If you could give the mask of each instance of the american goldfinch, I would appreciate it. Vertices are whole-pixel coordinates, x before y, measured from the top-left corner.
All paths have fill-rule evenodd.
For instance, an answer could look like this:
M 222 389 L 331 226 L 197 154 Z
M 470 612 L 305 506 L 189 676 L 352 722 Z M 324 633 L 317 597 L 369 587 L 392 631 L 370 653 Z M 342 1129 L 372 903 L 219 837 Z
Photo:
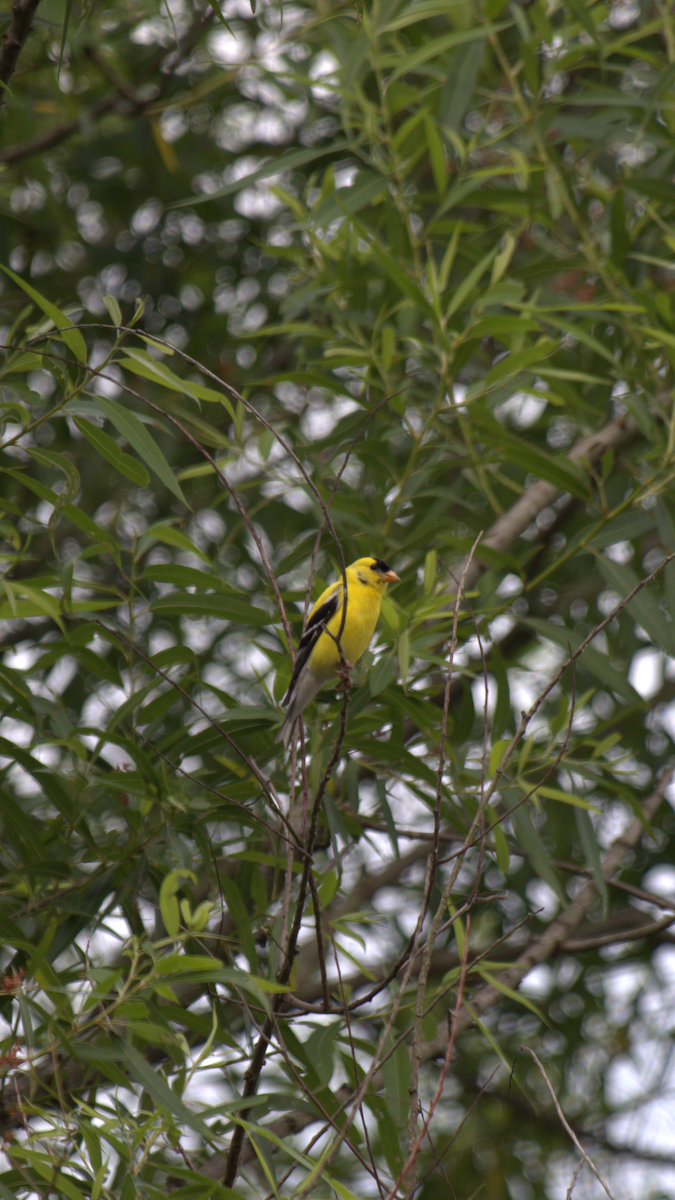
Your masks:
M 275 738 L 287 747 L 291 739 L 293 728 L 305 708 L 324 684 L 331 680 L 341 669 L 341 659 L 337 641 L 342 622 L 343 582 L 342 577 L 324 591 L 311 609 L 306 626 L 300 641 L 291 680 L 282 705 L 288 705 L 288 712 Z M 379 617 L 382 597 L 388 583 L 400 581 L 398 575 L 382 560 L 366 556 L 346 567 L 347 597 L 347 611 L 339 641 L 345 658 L 350 665 L 356 663 L 370 642 Z

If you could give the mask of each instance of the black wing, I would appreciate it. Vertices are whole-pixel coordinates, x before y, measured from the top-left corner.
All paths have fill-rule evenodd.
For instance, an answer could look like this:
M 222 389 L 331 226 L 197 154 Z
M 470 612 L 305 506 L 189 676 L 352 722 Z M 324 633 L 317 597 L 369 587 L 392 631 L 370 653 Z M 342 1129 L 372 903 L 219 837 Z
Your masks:
M 340 606 L 342 590 L 341 584 L 336 590 L 311 616 L 300 640 L 291 679 L 286 694 L 281 702 L 283 707 L 288 704 L 298 677 L 309 657 L 314 646 L 325 626 L 338 611 Z

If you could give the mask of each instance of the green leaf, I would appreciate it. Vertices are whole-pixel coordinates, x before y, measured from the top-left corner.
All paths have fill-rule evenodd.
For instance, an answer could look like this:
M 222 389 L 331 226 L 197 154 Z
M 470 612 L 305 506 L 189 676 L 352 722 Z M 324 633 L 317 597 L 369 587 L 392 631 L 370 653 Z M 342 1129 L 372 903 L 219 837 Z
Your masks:
M 504 340 L 503 335 L 536 332 L 540 330 L 539 322 L 523 317 L 508 315 L 491 315 L 487 317 L 482 317 L 477 321 L 467 327 L 466 333 L 467 337 L 476 338 L 491 337 Z
M 220 872 L 218 878 L 219 886 L 223 894 L 228 911 L 239 937 L 241 948 L 248 961 L 251 972 L 255 975 L 259 967 L 259 961 L 252 928 L 251 918 L 247 912 L 240 892 L 234 880 L 229 877 L 225 872 Z
M 566 792 L 561 789 L 542 784 L 536 788 L 536 796 L 539 798 L 549 798 L 575 807 L 600 813 L 603 811 L 595 805 L 571 793 Z
M 187 1107 L 178 1096 L 168 1085 L 164 1076 L 153 1069 L 142 1055 L 129 1042 L 117 1040 L 118 1058 L 127 1065 L 131 1077 L 140 1084 L 153 1100 L 162 1108 L 171 1113 L 179 1122 L 198 1133 L 209 1146 L 213 1142 L 212 1133 L 199 1116 Z
M 118 303 L 116 299 L 113 295 L 107 294 L 103 296 L 103 301 L 112 321 L 115 326 L 121 326 L 123 323 L 121 311 Z
M 82 510 L 70 504 L 65 504 L 61 513 L 94 542 L 99 542 L 102 548 L 118 563 L 120 562 L 120 549 L 114 537 L 107 531 L 103 529 Z
M 18 617 L 41 616 L 48 616 L 64 631 L 62 621 L 62 612 L 59 600 L 55 597 L 42 589 L 31 586 L 25 583 L 15 583 L 4 578 L 2 585 L 8 597 L 8 603 L 0 605 L 0 618 L 5 619 Z M 15 597 L 25 597 L 25 600 L 15 599 Z
M 54 451 L 31 447 L 27 450 L 31 457 L 37 461 L 60 470 L 64 474 L 66 481 L 66 487 L 64 492 L 53 496 L 53 501 L 57 506 L 63 497 L 63 503 L 70 501 L 76 496 L 80 486 L 80 476 L 75 466 L 70 459 Z
M 595 831 L 588 813 L 577 809 L 575 814 L 585 858 L 594 880 L 599 895 L 603 903 L 603 915 L 607 914 L 609 906 L 609 893 L 606 880 L 603 873 L 600 852 Z
M 387 688 L 397 676 L 397 666 L 395 660 L 387 654 L 382 654 L 368 675 L 368 686 L 371 697 L 375 697 Z
M 597 338 L 593 337 L 579 322 L 574 323 L 562 319 L 558 316 L 547 314 L 545 319 L 547 323 L 562 331 L 570 334 L 577 340 L 581 342 L 611 365 L 614 370 L 616 366 L 616 360 L 610 349 Z
M 488 762 L 488 773 L 493 776 L 498 767 L 507 748 L 510 744 L 511 738 L 503 738 L 495 741 L 491 747 Z
M 331 903 L 338 888 L 339 884 L 339 878 L 335 871 L 328 869 L 323 875 L 321 882 L 318 888 L 318 894 L 321 905 L 325 908 Z
M 400 1130 L 405 1129 L 409 1108 L 409 1089 L 411 1073 L 410 1055 L 407 1047 L 404 1043 L 400 1043 L 392 1049 L 393 1040 L 390 1034 L 385 1050 L 388 1054 L 382 1065 L 384 1084 L 384 1096 L 387 1107 L 394 1124 Z
M 590 496 L 586 470 L 563 454 L 554 456 L 522 439 L 517 438 L 506 430 L 489 414 L 474 406 L 471 410 L 473 419 L 481 429 L 486 443 L 504 455 L 508 461 L 516 464 L 523 470 L 533 474 L 563 491 L 585 500 Z
M 437 192 L 441 197 L 444 193 L 447 183 L 448 171 L 443 144 L 435 124 L 429 115 L 425 113 L 424 126 L 428 153 Z
M 138 544 L 139 555 L 143 553 L 157 541 L 189 552 L 202 560 L 210 566 L 210 558 L 200 549 L 184 534 L 172 525 L 160 522 L 150 526 L 140 538 Z
M 376 28 L 379 34 L 394 32 L 413 24 L 422 22 L 434 17 L 447 16 L 453 4 L 453 0 L 416 0 L 415 5 L 402 4 L 390 6 L 381 11 L 386 23 Z M 399 10 L 398 15 L 392 18 L 391 14 L 397 6 Z
M 74 423 L 87 440 L 111 465 L 132 482 L 141 486 L 147 486 L 150 482 L 150 476 L 144 467 L 133 458 L 121 451 L 117 444 L 110 436 L 83 417 L 73 416 Z
M 188 507 L 185 497 L 164 456 L 146 428 L 134 413 L 113 401 L 102 397 L 97 397 L 97 405 L 159 479 L 178 499 Z
M 494 839 L 497 864 L 504 876 L 508 876 L 510 863 L 510 856 L 508 842 L 499 822 L 492 825 L 490 830 Z
M 420 309 L 435 323 L 435 315 L 433 309 L 426 299 L 421 290 L 411 277 L 394 262 L 391 255 L 377 245 L 373 245 L 372 250 L 375 257 L 384 271 L 407 299 L 411 301 L 413 307 Z
M 672 623 L 667 620 L 654 596 L 647 588 L 643 588 L 626 606 L 626 610 L 631 616 L 645 631 L 653 644 L 669 655 L 675 655 L 675 634 Z M 628 566 L 618 563 L 604 555 L 597 555 L 597 562 L 608 586 L 617 591 L 620 597 L 625 598 L 640 582 L 639 578 Z
M 546 1025 L 551 1025 L 542 1010 L 528 997 L 522 992 L 512 988 L 497 976 L 478 964 L 477 968 L 478 972 L 487 983 L 513 1002 L 530 1010 Z
M 492 738 L 500 738 L 508 727 L 512 725 L 513 717 L 509 679 L 504 660 L 497 645 L 493 645 L 490 661 L 490 669 L 494 676 L 497 684 L 497 696 L 492 725 Z
M 524 369 L 540 363 L 559 349 L 557 343 L 551 340 L 543 339 L 536 344 L 506 355 L 502 358 L 490 369 L 485 377 L 484 386 L 490 388 L 506 379 L 515 375 Z
M 20 854 L 25 864 L 41 861 L 45 856 L 45 849 L 38 835 L 38 827 L 36 822 L 26 819 L 25 813 L 20 809 L 11 795 L 6 791 L 0 788 L 0 816 L 5 832 L 5 837 L 13 843 L 16 852 Z M 9 943 L 17 945 L 10 937 Z M 10 754 L 10 761 L 13 761 L 14 754 Z
M 85 341 L 81 333 L 73 324 L 68 316 L 8 267 L 0 264 L 0 268 L 31 298 L 52 321 L 59 331 L 64 342 L 80 364 L 87 365 L 87 353 Z
M 74 803 L 67 788 L 57 775 L 21 746 L 15 744 L 5 737 L 0 737 L 0 755 L 7 757 L 10 761 L 18 763 L 35 781 L 38 786 L 51 800 L 56 808 L 68 821 L 74 817 Z
M 327 1087 L 331 1080 L 334 1069 L 335 1041 L 340 1032 L 340 1023 L 336 1021 L 330 1021 L 314 1029 L 303 1046 L 309 1062 L 313 1064 L 316 1077 L 319 1087 Z
M 511 26 L 512 22 L 495 23 L 457 31 L 432 38 L 413 52 L 406 55 L 401 63 L 400 55 L 382 55 L 380 61 L 382 67 L 394 66 L 394 69 L 389 77 L 389 86 L 398 78 L 416 71 L 431 59 L 440 57 L 447 50 L 479 40 L 483 40 Z
M 486 254 L 466 276 L 455 290 L 447 310 L 446 316 L 448 319 L 455 313 L 468 297 L 492 263 L 498 251 L 499 247 L 495 246 Z
M 178 980 L 197 982 L 218 982 L 251 992 L 258 997 L 268 994 L 284 994 L 290 990 L 289 986 L 280 984 L 273 980 L 231 968 L 222 967 L 219 960 L 213 957 L 194 955 L 170 954 L 161 959 L 157 964 L 157 972 L 167 978 L 174 977 Z
M 460 131 L 465 114 L 470 104 L 484 56 L 484 43 L 481 39 L 456 51 L 449 66 L 446 82 L 442 90 L 439 106 L 439 117 L 442 125 Z M 415 11 L 421 7 L 419 1 L 409 11 Z
M 331 1188 L 335 1191 L 339 1200 L 360 1200 L 360 1198 L 343 1184 L 333 1177 L 326 1176 L 330 1183 Z
M 337 188 L 322 199 L 311 209 L 310 218 L 314 226 L 325 227 L 342 216 L 355 213 L 380 199 L 387 190 L 387 178 L 372 171 L 362 170 L 357 173 L 350 187 Z
M 159 904 L 163 922 L 169 937 L 176 938 L 180 928 L 180 915 L 178 902 L 175 895 L 180 889 L 187 878 L 196 885 L 196 877 L 193 872 L 187 869 L 179 868 L 166 875 L 162 881 L 159 894 Z
M 297 169 L 328 155 L 346 151 L 354 152 L 354 144 L 350 139 L 338 138 L 325 145 L 320 145 L 308 149 L 291 151 L 273 158 L 262 166 L 235 181 L 209 192 L 202 197 L 192 196 L 176 203 L 173 207 L 192 207 L 205 202 L 211 203 L 215 200 L 242 190 L 259 181 L 280 173 Z
M 585 31 L 591 38 L 594 43 L 598 48 L 600 44 L 594 19 L 586 7 L 584 0 L 565 0 L 566 5 Z
M 244 625 L 266 625 L 274 623 L 274 617 L 269 613 L 254 606 L 244 599 L 238 600 L 229 595 L 205 595 L 183 592 L 174 592 L 153 602 L 149 606 L 150 610 L 156 613 L 202 616 L 210 616 Z
M 230 399 L 226 394 L 192 380 L 179 377 L 161 362 L 152 357 L 143 349 L 127 348 L 127 358 L 119 360 L 118 366 L 131 370 L 135 373 L 167 387 L 173 391 L 190 396 L 195 399 L 224 405 L 234 420 L 234 410 Z
M 670 506 L 666 504 L 665 500 L 661 499 L 656 508 L 656 512 L 659 534 L 664 548 L 669 552 L 675 550 L 675 522 Z M 664 590 L 671 619 L 675 618 L 675 562 L 670 562 L 664 568 L 662 574 L 664 582 Z
M 628 682 L 625 672 L 613 666 L 608 657 L 597 649 L 591 643 L 585 649 L 582 656 L 576 660 L 576 669 L 585 668 L 601 682 L 602 686 L 622 696 L 631 703 L 640 704 L 640 697 Z M 563 648 L 567 652 L 570 645 L 573 652 L 578 648 L 584 639 L 575 631 L 538 618 L 522 617 L 521 622 L 541 635 L 544 639 L 552 641 Z
M 59 1170 L 55 1169 L 50 1157 L 41 1155 L 36 1153 L 25 1146 L 21 1146 L 17 1156 L 24 1159 L 42 1179 L 48 1181 L 49 1189 L 56 1192 L 70 1200 L 85 1200 L 84 1194 L 76 1185 L 72 1177 Z
M 526 803 L 521 803 L 511 814 L 518 842 L 525 855 L 536 874 L 549 885 L 558 897 L 563 905 L 567 906 L 568 900 L 559 876 L 552 864 L 539 834 L 534 826 L 529 808 Z M 513 788 L 509 791 L 513 795 Z
M 192 567 L 181 566 L 177 564 L 165 564 L 148 566 L 140 578 L 147 580 L 173 584 L 178 587 L 187 587 L 206 588 L 226 595 L 241 596 L 241 593 L 237 592 L 214 573 L 208 573 Z
M 588 543 L 588 547 L 599 550 L 618 542 L 632 540 L 650 531 L 654 528 L 657 519 L 655 510 L 644 510 L 637 508 L 620 514 L 605 524 L 598 533 L 593 536 Z

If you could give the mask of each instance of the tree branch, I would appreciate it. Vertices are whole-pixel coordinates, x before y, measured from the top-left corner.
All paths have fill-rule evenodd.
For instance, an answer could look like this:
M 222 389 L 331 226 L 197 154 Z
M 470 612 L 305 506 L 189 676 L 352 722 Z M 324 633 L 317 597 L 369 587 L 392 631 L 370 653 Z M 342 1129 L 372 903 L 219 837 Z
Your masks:
M 563 494 L 561 489 L 543 480 L 539 480 L 525 489 L 518 500 L 506 511 L 500 515 L 482 539 L 468 570 L 465 585 L 467 589 L 473 585 L 485 568 L 485 563 L 480 561 L 481 547 L 505 552 L 512 544 L 532 523 L 543 509 L 551 505 Z M 568 458 L 573 462 L 589 465 L 597 463 L 608 449 L 614 449 L 632 440 L 639 432 L 638 425 L 628 413 L 615 418 L 602 429 L 580 439 L 569 452 Z M 453 568 L 453 574 L 458 578 L 467 563 L 465 559 Z
M 0 43 L 0 108 L 4 103 L 8 84 L 15 71 L 20 53 L 29 35 L 33 29 L 33 19 L 40 0 L 14 0 L 12 7 L 12 15 L 9 27 L 3 34 Z
M 499 983 L 515 989 L 533 967 L 551 958 L 576 930 L 597 897 L 596 884 L 588 881 L 567 908 L 548 927 L 540 936 L 530 942 L 515 964 L 499 975 Z M 671 765 L 665 772 L 652 793 L 642 804 L 640 817 L 635 816 L 624 832 L 615 839 L 602 862 L 602 874 L 609 881 L 626 855 L 638 842 L 661 805 L 666 790 L 673 780 L 675 767 Z M 465 1008 L 457 1018 L 461 1031 L 473 1023 L 475 1017 L 487 1011 L 502 999 L 503 995 L 496 986 L 486 985 L 471 998 L 471 1013 Z M 447 1041 L 447 1029 L 443 1026 L 434 1038 L 423 1047 L 423 1057 L 427 1060 L 445 1055 Z
M 87 115 L 90 124 L 111 110 L 119 109 L 129 115 L 139 115 L 158 100 L 158 96 L 166 91 L 175 69 L 191 52 L 199 37 L 214 19 L 214 9 L 208 8 L 204 17 L 194 23 L 176 49 L 167 71 L 157 90 L 145 99 L 137 96 L 115 72 L 115 92 L 92 106 Z M 64 123 L 35 138 L 31 141 L 11 146 L 0 152 L 0 162 L 12 163 L 45 151 L 62 142 L 82 128 L 82 114 L 77 119 Z M 164 48 L 142 74 L 141 82 L 151 79 L 167 56 Z M 13 11 L 20 7 L 36 9 L 40 0 L 15 0 Z M 111 78 L 111 68 L 104 69 L 100 55 L 86 51 L 107 77 Z M 11 33 L 11 28 L 3 37 L 0 55 L 0 81 L 5 42 Z M 4 90 L 0 90 L 0 106 L 4 99 Z

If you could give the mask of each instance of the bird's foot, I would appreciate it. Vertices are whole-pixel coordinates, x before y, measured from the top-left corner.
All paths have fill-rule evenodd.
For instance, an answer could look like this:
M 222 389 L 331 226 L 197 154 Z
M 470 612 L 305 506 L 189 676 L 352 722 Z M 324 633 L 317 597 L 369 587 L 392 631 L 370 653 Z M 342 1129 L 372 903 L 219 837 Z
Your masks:
M 353 685 L 351 677 L 352 664 L 346 660 L 341 666 L 339 672 L 339 681 L 336 688 L 337 692 L 346 692 L 350 691 Z

